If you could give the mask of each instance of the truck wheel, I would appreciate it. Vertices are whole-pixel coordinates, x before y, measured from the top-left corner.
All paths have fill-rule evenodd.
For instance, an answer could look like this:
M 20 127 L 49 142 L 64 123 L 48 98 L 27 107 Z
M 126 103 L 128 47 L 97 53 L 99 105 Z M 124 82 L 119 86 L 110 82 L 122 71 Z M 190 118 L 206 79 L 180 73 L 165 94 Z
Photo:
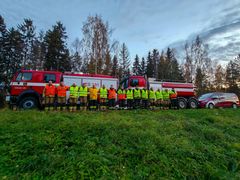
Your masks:
M 26 97 L 22 99 L 19 103 L 19 107 L 23 109 L 33 109 L 37 107 L 38 106 L 38 102 L 37 102 L 36 98 L 32 97 Z
M 234 103 L 232 106 L 233 109 L 237 109 L 238 108 L 237 104 Z
M 214 108 L 214 104 L 212 103 L 211 102 L 208 106 L 209 109 L 213 109 Z
M 198 108 L 198 101 L 196 99 L 192 98 L 191 98 L 188 100 L 188 104 L 189 108 L 194 109 Z
M 187 102 L 185 98 L 180 98 L 179 97 L 178 102 L 179 109 L 186 109 L 187 105 Z

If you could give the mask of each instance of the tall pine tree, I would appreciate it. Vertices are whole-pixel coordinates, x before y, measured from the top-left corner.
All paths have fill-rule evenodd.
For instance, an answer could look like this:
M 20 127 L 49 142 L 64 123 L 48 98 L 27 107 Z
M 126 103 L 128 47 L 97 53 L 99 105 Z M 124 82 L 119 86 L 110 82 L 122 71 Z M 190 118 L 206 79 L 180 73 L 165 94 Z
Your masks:
M 32 69 L 34 65 L 35 64 L 36 64 L 33 53 L 34 42 L 35 38 L 35 26 L 33 26 L 33 21 L 30 19 L 24 19 L 24 20 L 23 24 L 19 25 L 18 26 L 19 32 L 21 33 L 23 41 L 24 41 L 23 50 L 23 55 L 24 53 L 23 59 L 21 64 L 24 69 Z
M 4 21 L 4 19 L 0 14 L 0 82 L 2 81 L 6 81 L 6 76 L 5 78 L 6 72 L 6 51 L 7 53 L 6 48 L 6 36 L 7 32 L 6 25 Z
M 145 76 L 146 74 L 146 64 L 145 59 L 143 56 L 140 64 L 140 70 L 139 74 L 142 76 Z
M 112 67 L 111 76 L 118 77 L 119 73 L 119 66 L 118 59 L 116 55 L 114 55 L 112 62 Z
M 130 72 L 130 68 L 129 70 L 130 65 L 129 52 L 127 47 L 125 43 L 123 43 L 120 49 L 119 59 L 120 65 L 120 71 L 119 73 L 120 79 L 128 75 L 129 75 Z
M 23 43 L 24 43 L 20 32 L 17 30 L 13 28 L 12 28 L 7 32 L 5 42 L 6 45 L 5 48 L 5 52 L 4 56 L 5 62 L 4 60 L 5 65 L 6 71 L 5 70 L 6 80 L 5 78 L 6 83 L 9 83 L 12 77 L 21 67 L 21 65 L 20 67 L 24 55 L 23 52 Z
M 48 70 L 68 71 L 72 70 L 71 69 L 70 62 L 69 51 L 67 48 L 66 40 L 67 38 L 66 32 L 65 28 L 61 22 L 57 22 L 56 25 L 54 25 L 52 30 L 48 30 L 46 33 L 44 40 L 46 47 L 46 55 L 45 59 L 44 68 Z
M 133 63 L 132 71 L 134 75 L 140 75 L 141 71 L 140 61 L 138 55 L 136 55 Z
M 147 63 L 146 74 L 148 78 L 153 78 L 154 76 L 154 71 L 155 67 L 154 69 L 154 64 L 152 56 L 150 50 L 147 57 Z

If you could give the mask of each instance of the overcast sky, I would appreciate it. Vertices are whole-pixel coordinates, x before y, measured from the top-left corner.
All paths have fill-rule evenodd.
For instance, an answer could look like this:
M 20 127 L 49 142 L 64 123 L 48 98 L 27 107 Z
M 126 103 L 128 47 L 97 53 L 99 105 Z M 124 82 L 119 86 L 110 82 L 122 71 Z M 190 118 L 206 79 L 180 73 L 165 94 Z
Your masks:
M 223 61 L 232 58 L 240 52 L 240 0 L 148 0 L 57 0 L 0 0 L 0 14 L 3 16 L 8 27 L 15 26 L 23 21 L 24 18 L 31 18 L 38 30 L 47 30 L 57 21 L 61 20 L 66 27 L 69 38 L 68 42 L 69 46 L 75 38 L 82 39 L 81 28 L 83 23 L 86 19 L 88 15 L 93 15 L 97 14 L 102 15 L 103 19 L 109 22 L 110 26 L 115 30 L 112 37 L 115 39 L 126 43 L 132 57 L 138 54 L 144 57 L 150 49 L 156 48 L 160 50 L 169 46 L 174 47 L 179 51 L 186 40 L 190 40 L 198 34 L 203 38 L 205 42 L 209 44 L 211 57 Z

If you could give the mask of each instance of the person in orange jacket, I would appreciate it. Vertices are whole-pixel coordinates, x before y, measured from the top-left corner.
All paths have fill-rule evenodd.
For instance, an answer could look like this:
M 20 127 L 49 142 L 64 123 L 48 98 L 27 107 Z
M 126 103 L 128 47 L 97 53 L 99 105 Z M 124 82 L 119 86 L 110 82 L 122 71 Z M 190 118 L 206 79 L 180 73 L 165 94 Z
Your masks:
M 57 107 L 58 111 L 63 110 L 67 109 L 66 108 L 66 93 L 69 89 L 69 87 L 67 86 L 65 86 L 64 82 L 60 82 L 60 84 L 57 88 L 57 104 L 58 102 Z
M 116 90 L 112 87 L 114 86 L 112 84 L 110 88 L 108 91 L 108 95 L 109 105 L 109 109 L 114 109 L 115 107 L 116 94 Z
M 169 96 L 170 100 L 171 104 L 170 102 L 170 107 L 174 109 L 178 109 L 179 108 L 178 103 L 177 93 L 173 87 L 171 91 L 169 91 Z
M 43 91 L 43 95 L 42 95 L 44 99 L 44 109 L 47 110 L 54 110 L 54 101 L 56 93 L 56 88 L 53 84 L 52 81 L 49 81 L 48 85 L 47 83 Z

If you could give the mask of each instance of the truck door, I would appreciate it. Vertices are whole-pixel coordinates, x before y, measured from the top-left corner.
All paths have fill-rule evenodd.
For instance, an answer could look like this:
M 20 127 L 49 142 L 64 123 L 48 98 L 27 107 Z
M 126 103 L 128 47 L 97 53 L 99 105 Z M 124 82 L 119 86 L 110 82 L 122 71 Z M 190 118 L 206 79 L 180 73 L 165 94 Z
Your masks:
M 29 83 L 31 82 L 32 78 L 32 73 L 30 72 L 20 72 L 16 78 L 16 82 L 12 82 L 11 89 L 11 95 L 18 95 L 22 93 L 24 91 L 28 89 L 29 86 L 30 88 Z

